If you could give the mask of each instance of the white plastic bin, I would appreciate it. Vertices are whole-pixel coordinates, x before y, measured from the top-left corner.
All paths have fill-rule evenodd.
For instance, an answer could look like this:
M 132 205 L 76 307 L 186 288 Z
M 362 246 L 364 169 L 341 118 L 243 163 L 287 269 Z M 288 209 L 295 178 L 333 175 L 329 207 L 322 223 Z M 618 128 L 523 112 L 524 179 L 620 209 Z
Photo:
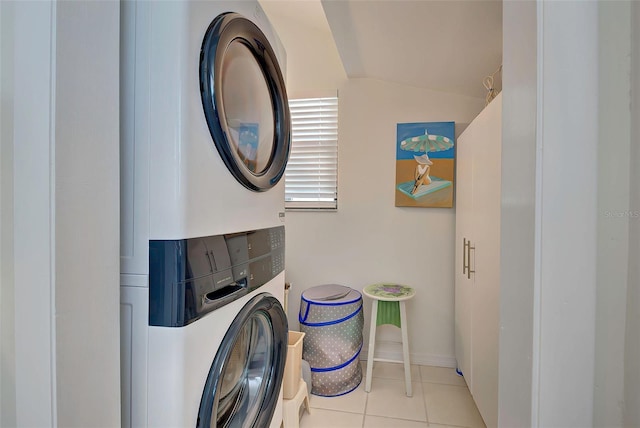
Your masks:
M 297 394 L 301 377 L 301 366 L 303 347 L 303 341 L 305 333 L 294 331 L 288 331 L 288 345 L 283 382 L 283 393 L 284 399 L 291 399 Z

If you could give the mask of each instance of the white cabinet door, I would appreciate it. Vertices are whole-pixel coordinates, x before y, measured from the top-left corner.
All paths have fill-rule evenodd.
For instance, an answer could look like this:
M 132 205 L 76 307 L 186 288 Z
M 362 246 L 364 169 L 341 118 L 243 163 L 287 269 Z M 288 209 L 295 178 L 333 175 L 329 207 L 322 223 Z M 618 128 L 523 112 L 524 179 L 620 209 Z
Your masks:
M 455 338 L 457 362 L 479 410 L 488 428 L 497 426 L 498 384 L 498 359 L 500 260 L 501 148 L 501 95 L 488 105 L 457 140 L 456 195 Z M 463 244 L 469 241 L 470 249 Z
M 477 123 L 474 157 L 473 182 L 473 230 L 471 263 L 474 281 L 472 288 L 472 327 L 471 331 L 472 343 L 472 385 L 470 389 L 479 410 L 488 427 L 497 427 L 498 384 L 499 289 L 500 285 L 500 249 L 501 129 L 501 96 L 486 107 Z
M 463 374 L 468 386 L 471 390 L 472 375 L 471 356 L 472 324 L 472 291 L 473 277 L 466 272 L 467 260 L 467 254 L 463 242 L 470 239 L 473 219 L 472 207 L 473 185 L 473 139 L 465 137 L 466 133 L 458 138 L 456 153 L 456 222 L 455 299 L 455 350 L 458 368 Z

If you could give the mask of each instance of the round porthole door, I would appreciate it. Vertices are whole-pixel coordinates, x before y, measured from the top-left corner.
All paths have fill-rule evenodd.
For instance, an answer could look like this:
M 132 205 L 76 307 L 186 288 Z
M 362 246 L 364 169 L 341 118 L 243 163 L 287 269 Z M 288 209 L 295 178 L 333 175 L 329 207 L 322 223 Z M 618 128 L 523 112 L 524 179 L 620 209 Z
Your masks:
M 276 407 L 284 374 L 287 347 L 288 327 L 286 316 L 278 300 L 269 294 L 262 293 L 250 300 L 242 309 L 233 321 L 220 346 L 210 369 L 203 393 L 198 414 L 197 428 L 263 428 L 269 426 Z
M 232 175 L 245 187 L 254 191 L 266 191 L 278 183 L 284 173 L 290 150 L 291 130 L 290 115 L 284 80 L 274 52 L 264 33 L 251 21 L 236 13 L 225 13 L 215 18 L 210 25 L 203 40 L 200 58 L 200 89 L 204 112 L 209 130 L 219 154 Z

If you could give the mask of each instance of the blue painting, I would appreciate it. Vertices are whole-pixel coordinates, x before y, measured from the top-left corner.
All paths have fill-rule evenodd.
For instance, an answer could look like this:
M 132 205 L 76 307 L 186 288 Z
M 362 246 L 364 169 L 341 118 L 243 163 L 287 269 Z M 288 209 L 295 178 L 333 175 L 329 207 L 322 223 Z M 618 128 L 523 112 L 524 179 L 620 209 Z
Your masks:
M 397 123 L 396 156 L 396 174 L 395 205 L 399 207 L 440 207 L 449 208 L 453 206 L 453 196 L 455 149 L 455 122 L 421 122 L 417 123 Z

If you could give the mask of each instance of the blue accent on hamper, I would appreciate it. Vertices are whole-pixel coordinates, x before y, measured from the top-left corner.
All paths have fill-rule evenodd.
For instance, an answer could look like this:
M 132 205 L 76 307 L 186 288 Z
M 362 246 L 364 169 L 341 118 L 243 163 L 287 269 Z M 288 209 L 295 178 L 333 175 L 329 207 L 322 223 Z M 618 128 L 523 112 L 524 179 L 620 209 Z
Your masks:
M 360 344 L 360 346 L 355 355 L 345 362 L 339 365 L 333 367 L 321 368 L 317 368 L 311 367 L 311 371 L 314 372 L 328 372 L 338 370 L 343 368 L 347 366 L 353 362 L 360 355 L 362 348 L 362 344 Z
M 363 306 L 361 304 L 356 311 L 347 316 L 340 319 L 317 323 L 308 323 L 303 320 L 301 320 L 299 316 L 299 322 L 305 326 L 314 327 L 320 327 L 333 325 L 341 323 L 346 321 L 352 318 L 362 311 Z M 308 305 L 306 310 L 305 321 L 308 314 L 310 305 Z M 351 302 L 353 303 L 357 302 L 357 299 L 355 302 Z
M 308 318 L 309 311 L 311 306 L 310 304 L 307 304 L 304 317 L 302 318 L 301 318 L 299 313 L 299 322 L 302 323 Z
M 349 300 L 331 301 L 325 301 L 318 299 L 309 299 L 305 297 L 304 292 L 301 296 L 301 303 L 304 303 L 306 307 L 304 311 L 304 316 L 299 311 L 299 322 L 304 323 L 308 318 L 310 310 L 312 305 L 320 306 L 321 307 L 325 306 L 330 307 L 336 307 L 348 305 L 360 302 L 362 301 L 362 297 L 360 293 L 354 291 L 356 290 L 351 290 L 351 293 L 346 294 L 357 294 L 357 298 Z M 307 325 L 314 326 L 329 325 L 331 324 L 327 324 L 316 323 L 314 324 L 305 324 Z M 312 287 L 314 288 L 308 290 L 319 289 L 317 288 L 323 289 L 321 288 L 325 286 Z M 302 310 L 302 304 L 301 307 Z
M 360 378 L 360 379 L 356 385 L 347 391 L 332 395 L 326 395 L 318 393 L 312 393 L 315 395 L 325 397 L 337 397 L 345 395 L 355 390 L 361 384 L 362 380 L 362 378 Z
M 319 302 L 321 301 L 314 300 L 310 300 L 306 299 L 303 295 L 300 299 L 306 303 L 323 306 L 341 306 L 349 304 L 355 303 L 361 300 L 361 296 L 353 300 L 349 301 L 341 301 L 337 303 Z

